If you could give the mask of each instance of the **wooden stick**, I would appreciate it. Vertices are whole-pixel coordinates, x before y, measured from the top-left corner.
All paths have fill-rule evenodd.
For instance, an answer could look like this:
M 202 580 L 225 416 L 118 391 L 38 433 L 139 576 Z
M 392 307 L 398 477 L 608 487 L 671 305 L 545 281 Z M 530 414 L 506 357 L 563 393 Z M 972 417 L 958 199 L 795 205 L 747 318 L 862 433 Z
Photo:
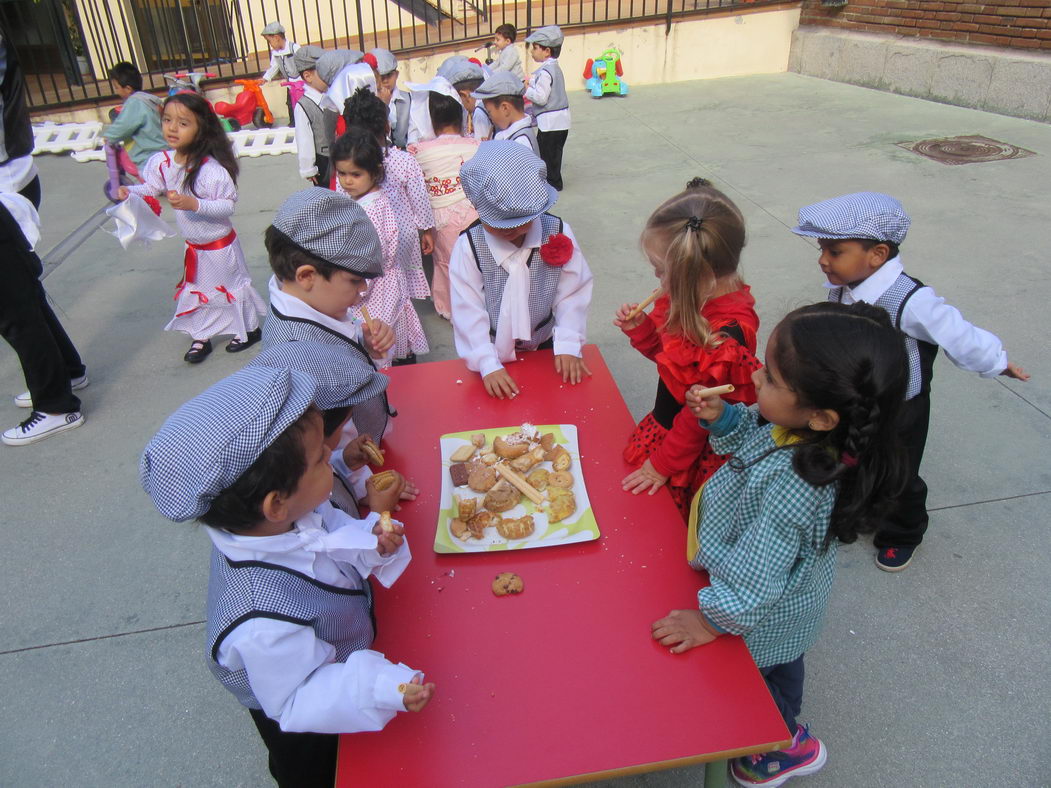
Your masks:
M 725 394 L 733 392 L 736 388 L 731 384 L 727 384 L 720 386 L 702 389 L 691 394 L 692 397 L 701 398 L 715 396 L 721 396 Z
M 628 313 L 625 320 L 633 320 L 638 316 L 660 296 L 661 292 L 661 288 L 656 288 L 651 294 Z
M 501 463 L 494 466 L 496 471 L 536 505 L 541 505 L 544 499 L 540 492 L 538 491 L 523 478 L 512 469 Z

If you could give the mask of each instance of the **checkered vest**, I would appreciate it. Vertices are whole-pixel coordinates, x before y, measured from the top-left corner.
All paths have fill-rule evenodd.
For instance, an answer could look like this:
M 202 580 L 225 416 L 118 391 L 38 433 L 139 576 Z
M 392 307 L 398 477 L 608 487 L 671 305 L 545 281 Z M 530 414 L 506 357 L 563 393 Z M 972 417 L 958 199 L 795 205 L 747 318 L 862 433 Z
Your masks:
M 329 155 L 331 145 L 335 138 L 335 132 L 339 114 L 329 109 L 321 109 L 317 103 L 306 96 L 302 96 L 298 102 L 306 115 L 310 124 L 313 139 L 315 154 L 315 164 L 318 170 L 320 182 L 327 187 L 330 161 Z
M 530 126 L 519 129 L 506 139 L 515 140 L 525 137 L 529 140 L 532 151 L 539 157 L 540 156 L 537 138 L 537 130 L 535 126 Z
M 246 708 L 261 709 L 252 689 L 245 669 L 231 670 L 217 663 L 217 656 L 224 638 L 239 625 L 253 618 L 267 618 L 312 627 L 318 638 L 334 646 L 336 660 L 343 663 L 353 651 L 369 648 L 374 640 L 375 632 L 371 586 L 351 566 L 342 564 L 343 572 L 358 584 L 357 588 L 341 588 L 328 585 L 293 570 L 259 561 L 232 561 L 213 547 L 208 596 L 208 664 L 213 674 Z
M 367 361 L 371 368 L 376 369 L 375 365 L 364 346 L 329 328 L 304 318 L 290 317 L 282 314 L 272 306 L 262 327 L 262 340 L 264 348 L 286 341 L 310 341 L 336 345 L 343 348 L 350 354 L 356 354 Z M 354 406 L 351 418 L 359 434 L 367 434 L 378 440 L 386 433 L 389 418 L 398 415 L 390 406 L 385 392 L 381 395 Z
M 903 334 L 909 367 L 909 377 L 906 395 L 906 400 L 911 400 L 920 394 L 929 392 L 933 371 L 933 365 L 939 346 Z M 924 285 L 918 280 L 902 272 L 892 285 L 873 304 L 882 308 L 890 315 L 894 327 L 900 331 L 901 319 L 905 307 L 910 297 Z M 829 289 L 828 301 L 842 302 L 843 286 Z
M 395 121 L 391 129 L 391 141 L 394 146 L 404 150 L 407 146 L 407 138 L 409 122 L 409 113 L 412 93 L 408 93 L 404 100 L 394 102 L 395 112 Z
M 542 108 L 534 104 L 529 104 L 530 114 L 536 116 L 558 110 L 564 110 L 569 108 L 569 100 L 566 91 L 564 74 L 557 62 L 545 61 L 534 73 L 541 71 L 546 71 L 552 76 L 552 83 L 550 95 L 547 103 Z
M 534 350 L 553 335 L 554 317 L 552 308 L 562 268 L 543 263 L 538 249 L 533 251 L 527 263 L 530 273 L 529 311 L 533 331 L 530 341 L 519 340 L 516 346 L 522 350 Z M 481 221 L 474 223 L 465 231 L 477 264 L 482 276 L 486 308 L 490 318 L 490 337 L 496 337 L 503 292 L 508 279 L 508 272 L 497 263 L 486 243 Z M 542 228 L 542 244 L 552 235 L 562 231 L 563 223 L 559 217 L 544 213 L 539 218 Z

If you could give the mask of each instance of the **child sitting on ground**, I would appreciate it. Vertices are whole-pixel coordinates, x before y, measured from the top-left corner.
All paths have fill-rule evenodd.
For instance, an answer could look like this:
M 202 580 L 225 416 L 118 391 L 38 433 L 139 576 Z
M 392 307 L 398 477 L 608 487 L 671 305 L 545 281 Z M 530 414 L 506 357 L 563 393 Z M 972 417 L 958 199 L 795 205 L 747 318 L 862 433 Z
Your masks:
M 734 455 L 705 484 L 692 504 L 687 552 L 691 567 L 708 572 L 710 585 L 699 590 L 697 608 L 673 611 L 652 625 L 652 637 L 677 655 L 727 634 L 742 635 L 794 739 L 788 749 L 732 760 L 732 777 L 743 786 L 771 786 L 820 769 L 826 760 L 825 745 L 796 720 L 802 705 L 805 652 L 815 643 L 828 602 L 835 570 L 837 540 L 848 544 L 870 529 L 900 489 L 904 471 L 895 432 L 907 375 L 907 364 L 900 336 L 882 311 L 868 305 L 815 304 L 793 311 L 775 328 L 767 344 L 765 368 L 754 372 L 759 411 L 731 405 L 695 386 L 687 394 L 687 403 L 709 432 L 715 452 Z
M 162 120 L 165 137 L 174 150 L 153 155 L 142 174 L 144 184 L 120 187 L 118 194 L 123 201 L 131 192 L 141 197 L 166 195 L 186 242 L 183 277 L 175 293 L 176 313 L 164 330 L 185 332 L 193 341 L 183 358 L 187 363 L 201 363 L 212 351 L 212 337 L 231 334 L 235 336 L 226 346 L 226 352 L 241 352 L 260 340 L 259 316 L 265 312 L 265 305 L 253 286 L 240 243 L 230 221 L 237 200 L 236 181 L 239 167 L 231 143 L 209 103 L 198 94 L 186 93 L 171 95 L 164 103 Z
M 223 380 L 177 409 L 148 444 L 140 462 L 141 485 L 164 516 L 177 522 L 199 519 L 213 542 L 208 598 L 208 664 L 214 675 L 247 709 L 268 749 L 271 773 L 280 785 L 331 785 L 334 780 L 339 733 L 380 730 L 400 710 L 422 711 L 434 693 L 434 683 L 423 684 L 423 674 L 370 649 L 375 632 L 370 574 L 389 588 L 411 560 L 402 524 L 355 520 L 326 504 L 333 478 L 324 441 L 321 411 L 313 404 L 317 386 L 310 376 L 286 369 L 248 367 Z
M 524 96 L 532 103 L 528 111 L 535 119 L 538 130 L 537 134 L 541 157 L 547 166 L 547 180 L 560 192 L 564 186 L 561 172 L 563 151 L 568 135 L 571 120 L 564 76 L 558 62 L 564 37 L 558 26 L 547 26 L 534 31 L 525 41 L 532 45 L 531 54 L 534 61 L 541 64 L 532 74 Z
M 525 74 L 518 51 L 514 45 L 517 35 L 517 29 L 512 24 L 501 24 L 495 29 L 492 41 L 494 46 L 498 52 L 498 57 L 491 65 L 492 72 L 504 72 L 511 73 L 521 81 L 525 81 Z
M 383 257 L 376 231 L 363 210 L 355 202 L 329 190 L 315 187 L 293 194 L 283 204 L 265 234 L 265 242 L 274 275 L 269 282 L 270 310 L 262 331 L 264 348 L 288 341 L 312 341 L 331 344 L 360 363 L 375 367 L 373 359 L 384 359 L 395 341 L 389 325 L 376 318 L 366 324 L 354 318 L 350 311 L 358 303 L 370 280 L 383 274 Z M 358 433 L 373 435 L 378 442 L 389 428 L 389 419 L 393 414 L 384 395 L 361 404 L 355 409 L 352 418 Z
M 926 442 L 930 409 L 930 386 L 939 345 L 958 367 L 988 377 L 1003 375 L 1024 381 L 1030 377 L 1022 368 L 1010 363 L 998 337 L 967 322 L 958 311 L 921 282 L 904 273 L 899 251 L 911 222 L 900 203 L 886 194 L 862 192 L 834 198 L 800 209 L 796 234 L 819 239 L 821 250 L 819 264 L 828 281 L 829 300 L 848 304 L 861 301 L 885 308 L 896 328 L 903 332 L 909 357 L 909 383 L 899 437 L 908 449 L 909 480 L 896 506 L 874 536 L 877 567 L 889 572 L 902 571 L 910 562 L 929 524 L 926 506 L 927 486 L 918 473 Z
M 524 111 L 524 84 L 516 77 L 506 72 L 492 74 L 472 95 L 476 99 L 481 99 L 487 114 L 498 130 L 493 138 L 511 140 L 528 147 L 539 157 L 540 153 L 537 141 L 537 134 L 532 118 Z
M 340 137 L 333 146 L 332 158 L 340 192 L 354 200 L 362 207 L 377 231 L 382 251 L 383 273 L 369 284 L 367 293 L 351 310 L 351 314 L 367 323 L 372 316 L 391 326 L 394 333 L 393 362 L 385 358 L 378 363 L 382 367 L 415 363 L 417 355 L 430 352 L 426 336 L 410 299 L 410 288 L 405 269 L 398 263 L 400 238 L 399 223 L 382 184 L 385 176 L 383 152 L 378 142 L 369 130 L 351 126 L 347 133 Z M 364 316 L 367 308 L 370 317 Z
M 755 355 L 759 321 L 750 291 L 737 270 L 745 238 L 744 219 L 734 202 L 700 178 L 690 181 L 686 190 L 664 202 L 648 220 L 640 242 L 660 283 L 661 293 L 650 314 L 634 313 L 635 304 L 622 304 L 614 321 L 638 351 L 657 364 L 658 382 L 653 410 L 639 423 L 624 452 L 625 461 L 638 468 L 623 480 L 623 488 L 634 493 L 656 493 L 665 482 L 684 519 L 688 519 L 690 502 L 697 490 L 726 460 L 709 446 L 708 435 L 685 406 L 685 393 L 693 384 L 708 387 L 731 384 L 736 388 L 726 399 L 748 405 L 756 402 L 752 374 L 760 365 Z
M 517 351 L 553 348 L 555 369 L 565 383 L 577 384 L 590 373 L 581 356 L 586 334 L 587 313 L 592 291 L 592 275 L 569 226 L 547 212 L 557 201 L 557 192 L 542 178 L 543 163 L 522 145 L 509 141 L 482 142 L 476 155 L 461 168 L 462 188 L 479 215 L 479 221 L 463 232 L 454 247 L 450 261 L 452 317 L 456 350 L 469 369 L 480 372 L 487 393 L 497 398 L 516 397 L 520 389 L 503 365 L 515 360 Z
M 293 109 L 299 174 L 313 185 L 327 187 L 330 182 L 330 151 L 335 135 L 338 113 L 328 107 L 322 108 L 325 93 L 317 88 L 316 65 L 325 50 L 312 45 L 305 45 L 298 49 L 294 57 L 295 63 L 304 83 L 304 92 Z
M 451 319 L 451 306 L 449 290 L 449 259 L 458 236 L 479 218 L 477 213 L 464 193 L 461 182 L 460 169 L 478 150 L 479 140 L 463 135 L 463 118 L 461 105 L 450 97 L 437 93 L 430 93 L 429 108 L 431 121 L 437 135 L 436 139 L 412 145 L 409 150 L 415 157 L 423 173 L 433 212 L 435 227 L 431 289 L 436 312 L 446 320 Z
M 121 162 L 125 172 L 139 179 L 146 163 L 153 154 L 167 149 L 161 126 L 161 115 L 162 99 L 142 90 L 143 82 L 141 74 L 133 64 L 122 61 L 110 68 L 108 75 L 114 86 L 114 90 L 123 102 L 120 112 L 113 120 L 111 124 L 103 129 L 102 135 L 110 143 L 126 143 L 120 155 Z M 127 147 L 129 140 L 133 145 Z

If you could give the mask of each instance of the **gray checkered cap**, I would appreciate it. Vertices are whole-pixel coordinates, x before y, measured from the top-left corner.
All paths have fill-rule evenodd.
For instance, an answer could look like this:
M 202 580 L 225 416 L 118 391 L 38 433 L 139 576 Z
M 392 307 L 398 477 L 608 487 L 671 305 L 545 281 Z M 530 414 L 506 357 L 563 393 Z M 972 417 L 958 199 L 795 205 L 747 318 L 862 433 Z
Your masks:
M 437 75 L 446 79 L 455 87 L 458 83 L 469 80 L 484 80 L 485 74 L 481 67 L 464 56 L 460 55 L 455 55 L 446 59 L 437 70 Z
M 319 409 L 326 410 L 357 405 L 383 393 L 389 382 L 389 378 L 376 370 L 357 354 L 346 353 L 337 345 L 305 341 L 288 341 L 273 345 L 260 352 L 247 366 L 258 366 L 297 371 L 310 375 L 318 384 L 314 400 Z
M 483 224 L 498 228 L 518 227 L 529 222 L 549 210 L 557 202 L 558 192 L 546 182 L 546 168 L 542 160 L 528 148 L 513 140 L 495 140 L 481 143 L 475 155 L 462 165 L 460 174 L 464 192 L 475 208 Z
M 325 52 L 318 60 L 315 67 L 318 77 L 327 84 L 331 85 L 335 78 L 344 67 L 360 62 L 365 54 L 361 51 L 345 49 L 338 49 Z
M 287 32 L 284 27 L 280 22 L 274 21 L 265 25 L 260 35 L 283 35 Z
M 324 49 L 318 46 L 312 45 L 303 45 L 298 48 L 293 57 L 293 61 L 296 69 L 300 72 L 307 69 L 315 69 L 318 61 L 325 53 Z
M 376 61 L 378 74 L 382 76 L 389 74 L 398 68 L 398 62 L 395 56 L 390 50 L 382 48 L 374 48 L 368 52 L 373 55 Z
M 499 96 L 508 95 L 524 96 L 525 89 L 523 81 L 509 71 L 495 71 L 470 95 L 477 99 L 491 99 Z
M 541 27 L 533 32 L 525 39 L 526 43 L 535 43 L 545 47 L 552 48 L 557 46 L 561 46 L 564 40 L 564 36 L 560 28 L 555 25 Z
M 901 245 L 912 222 L 899 201 L 885 194 L 872 192 L 859 192 L 829 199 L 803 208 L 799 211 L 798 224 L 792 231 L 798 235 L 824 239 L 869 239 L 879 241 L 888 241 Z
M 262 367 L 246 367 L 212 386 L 180 407 L 164 424 L 147 445 L 140 460 L 140 483 L 162 515 L 176 522 L 191 520 L 207 512 L 215 498 L 234 483 L 285 430 L 303 415 L 313 402 L 317 385 L 311 376 L 302 372 Z
M 298 246 L 311 254 L 364 278 L 373 278 L 383 275 L 382 251 L 376 230 L 363 209 L 353 200 L 342 194 L 320 187 L 312 187 L 293 194 L 281 205 L 273 221 L 273 226 L 286 235 Z

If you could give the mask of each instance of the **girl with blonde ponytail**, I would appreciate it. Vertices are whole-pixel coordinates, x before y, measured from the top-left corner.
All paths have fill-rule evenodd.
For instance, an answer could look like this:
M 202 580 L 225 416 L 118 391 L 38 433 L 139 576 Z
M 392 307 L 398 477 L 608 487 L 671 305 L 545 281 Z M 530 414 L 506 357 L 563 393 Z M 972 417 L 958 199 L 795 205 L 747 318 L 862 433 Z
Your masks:
M 733 383 L 735 391 L 725 396 L 730 402 L 755 403 L 751 373 L 761 366 L 755 355 L 758 320 L 750 290 L 737 271 L 745 239 L 744 219 L 734 203 L 703 179 L 694 178 L 684 191 L 663 203 L 648 220 L 640 241 L 663 291 L 650 314 L 631 315 L 636 304 L 623 304 L 613 323 L 627 335 L 633 347 L 656 363 L 659 374 L 654 409 L 638 424 L 624 452 L 624 459 L 638 468 L 623 480 L 623 488 L 633 493 L 655 493 L 666 483 L 685 520 L 693 494 L 725 460 L 708 446 L 708 435 L 685 406 L 685 392 L 693 385 L 708 387 Z

